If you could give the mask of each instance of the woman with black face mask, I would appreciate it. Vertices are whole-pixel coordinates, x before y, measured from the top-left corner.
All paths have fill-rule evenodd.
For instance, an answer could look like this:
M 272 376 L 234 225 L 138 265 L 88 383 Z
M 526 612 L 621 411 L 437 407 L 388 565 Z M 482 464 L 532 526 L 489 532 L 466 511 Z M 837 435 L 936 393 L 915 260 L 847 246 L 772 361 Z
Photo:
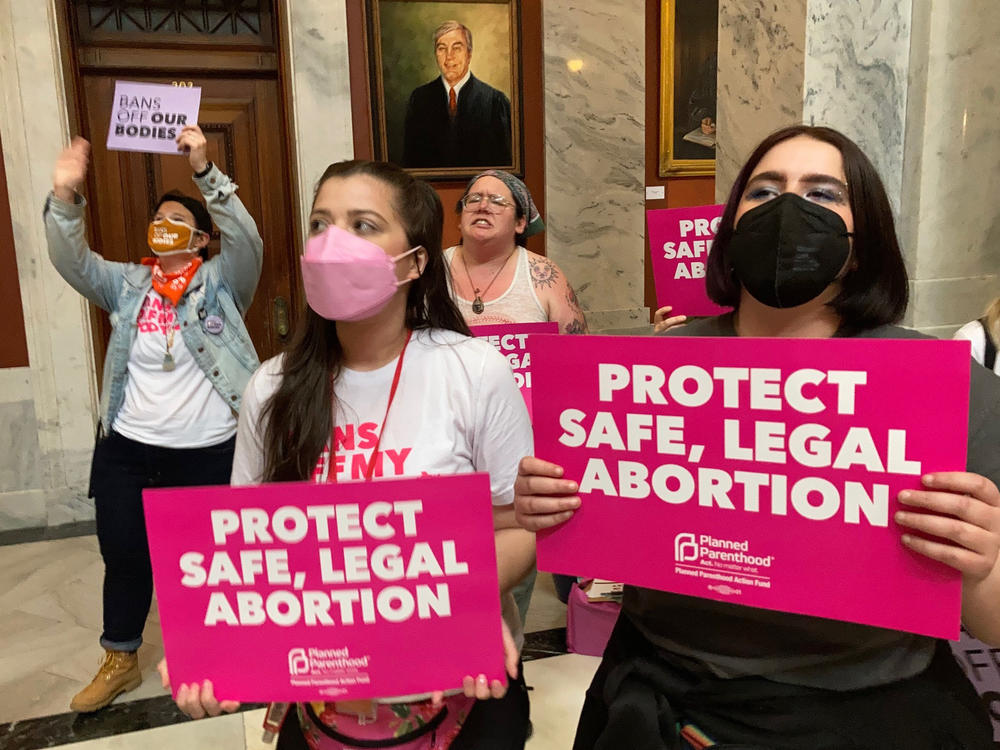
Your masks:
M 752 608 L 627 586 L 622 613 L 585 701 L 574 748 L 651 748 L 730 747 L 736 748 L 993 748 L 991 720 L 943 640 L 862 625 Z M 828 128 L 795 126 L 774 133 L 758 146 L 736 178 L 707 265 L 707 291 L 715 303 L 735 308 L 730 314 L 690 322 L 675 333 L 694 336 L 924 338 L 898 326 L 907 304 L 907 278 L 885 190 L 872 164 L 852 141 Z M 894 519 L 903 532 L 917 531 L 936 540 L 907 533 L 900 536 L 906 547 L 963 573 L 962 620 L 972 635 L 993 644 L 1000 642 L 1000 450 L 1000 383 L 982 368 L 972 367 L 967 471 L 930 474 L 906 504 L 923 512 L 899 512 Z M 532 456 L 522 460 L 514 498 L 520 524 L 531 531 L 565 522 L 579 506 L 578 485 L 557 466 Z M 901 362 L 899 367 L 919 367 L 921 362 Z

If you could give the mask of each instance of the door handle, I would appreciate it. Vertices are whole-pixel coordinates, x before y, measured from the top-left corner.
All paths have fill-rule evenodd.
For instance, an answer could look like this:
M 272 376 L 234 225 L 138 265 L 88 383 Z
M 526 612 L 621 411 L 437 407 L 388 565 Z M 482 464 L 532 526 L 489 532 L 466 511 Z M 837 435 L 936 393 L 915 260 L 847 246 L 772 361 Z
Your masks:
M 288 304 L 285 298 L 281 296 L 276 296 L 273 301 L 273 320 L 274 328 L 279 338 L 286 338 L 289 332 L 289 323 Z

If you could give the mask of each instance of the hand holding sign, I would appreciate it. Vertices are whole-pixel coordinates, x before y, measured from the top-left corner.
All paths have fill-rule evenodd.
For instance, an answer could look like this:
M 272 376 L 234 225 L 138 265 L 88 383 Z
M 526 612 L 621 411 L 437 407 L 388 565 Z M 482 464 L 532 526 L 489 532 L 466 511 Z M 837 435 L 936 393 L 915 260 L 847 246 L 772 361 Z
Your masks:
M 177 153 L 178 141 L 184 127 L 197 122 L 200 104 L 201 87 L 172 86 L 124 81 L 116 81 L 107 141 L 107 149 L 169 154 Z
M 1000 493 L 994 483 L 982 476 L 966 472 L 944 472 L 925 476 L 921 479 L 926 490 L 907 490 L 900 493 L 899 498 L 902 505 L 927 512 L 898 511 L 895 515 L 896 523 L 944 541 L 937 541 L 905 533 L 901 541 L 912 549 L 962 572 L 965 586 L 978 584 L 987 578 L 996 566 L 1000 543 Z
M 53 191 L 56 197 L 68 203 L 73 203 L 75 194 L 86 178 L 89 163 L 90 143 L 86 140 L 78 136 L 73 138 L 70 146 L 62 151 L 56 162 L 53 175 Z
M 604 577 L 651 589 L 943 637 L 956 633 L 961 603 L 970 601 L 953 567 L 977 590 L 976 600 L 1000 599 L 1000 585 L 992 574 L 1000 545 L 1000 500 L 995 487 L 975 475 L 935 473 L 929 485 L 924 468 L 964 468 L 968 406 L 968 353 L 938 341 L 676 339 L 669 341 L 594 337 L 568 345 L 561 337 L 538 336 L 531 339 L 536 395 L 535 445 L 558 465 L 525 458 L 515 487 L 518 521 L 537 531 L 539 569 Z M 817 588 L 809 563 L 837 560 L 837 587 Z M 893 521 L 923 533 L 903 543 Z M 901 370 L 896 363 L 920 360 L 924 366 Z M 985 611 L 979 622 L 1000 633 Z M 563 372 L 574 372 L 574 386 L 568 389 Z M 933 382 L 933 404 L 922 397 Z M 935 607 L 919 606 L 933 598 Z
M 486 675 L 482 680 L 469 679 L 472 693 L 490 692 L 490 682 L 503 683 L 506 662 L 497 623 L 501 616 L 488 475 L 478 474 L 337 484 L 285 483 L 252 487 L 145 491 L 145 514 L 166 650 L 175 686 L 186 684 L 179 705 L 189 711 L 215 710 L 215 703 L 204 704 L 206 678 L 212 679 L 212 698 L 290 702 L 300 700 L 346 701 L 430 693 L 433 689 L 457 689 L 469 673 Z M 432 641 L 448 645 L 418 669 L 400 655 L 407 644 Z
M 239 701 L 218 700 L 214 693 L 214 685 L 209 679 L 199 683 L 181 684 L 178 688 L 175 701 L 179 709 L 185 714 L 193 719 L 218 716 L 224 713 L 234 713 L 241 705 Z M 463 680 L 463 693 L 468 697 L 482 700 L 503 698 L 507 691 L 507 685 L 498 680 L 488 681 L 486 675 L 481 674 L 474 678 L 468 674 Z M 519 652 L 509 629 L 501 618 L 506 673 L 514 680 L 518 675 Z M 157 666 L 163 688 L 170 690 L 171 686 L 166 658 L 160 660 Z M 432 695 L 432 702 L 435 707 L 442 705 L 445 695 L 444 691 L 434 691 Z
M 187 154 L 191 168 L 197 174 L 205 171 L 208 165 L 207 152 L 207 140 L 199 126 L 195 124 L 185 126 L 176 140 L 178 150 Z
M 537 531 L 553 527 L 570 519 L 575 511 L 580 507 L 580 497 L 574 494 L 579 491 L 579 485 L 575 481 L 563 479 L 564 469 L 560 466 L 532 456 L 527 456 L 522 459 L 519 465 L 519 473 L 515 485 L 515 512 L 518 523 L 524 528 L 531 531 Z
M 479 700 L 496 699 L 502 698 L 507 693 L 507 685 L 497 680 L 489 682 L 485 674 L 481 674 L 474 678 L 470 675 L 465 676 L 463 680 L 463 692 L 466 697 L 475 698 Z M 507 674 L 513 679 L 517 678 L 518 670 L 519 652 L 509 629 L 505 622 L 501 619 L 505 669 Z M 434 691 L 432 695 L 432 703 L 436 706 L 443 704 L 444 691 Z
M 199 719 L 208 716 L 218 716 L 222 713 L 232 713 L 239 709 L 241 704 L 236 701 L 218 701 L 214 695 L 214 688 L 211 681 L 207 680 L 202 683 L 183 684 L 179 686 L 176 698 L 176 704 L 183 713 L 194 719 Z M 171 689 L 169 674 L 166 659 L 161 659 L 156 667 L 161 677 L 161 684 L 167 691 Z
M 668 314 L 673 310 L 672 306 L 667 305 L 659 308 L 655 313 L 653 322 L 654 330 L 656 334 L 662 333 L 674 327 L 682 325 L 687 321 L 687 315 L 677 315 L 668 317 Z

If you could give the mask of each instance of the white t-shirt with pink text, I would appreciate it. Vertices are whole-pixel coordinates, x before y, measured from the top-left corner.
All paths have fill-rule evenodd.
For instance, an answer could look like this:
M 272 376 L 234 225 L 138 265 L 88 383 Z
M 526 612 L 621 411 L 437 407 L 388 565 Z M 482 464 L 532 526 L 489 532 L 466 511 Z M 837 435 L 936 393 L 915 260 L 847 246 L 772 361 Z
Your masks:
M 511 504 L 519 459 L 532 453 L 532 435 L 528 415 L 507 361 L 489 343 L 445 330 L 417 330 L 406 349 L 397 392 L 383 429 L 382 425 L 397 360 L 373 371 L 343 370 L 335 384 L 336 410 L 336 478 L 341 481 L 363 478 L 381 427 L 379 450 L 374 463 L 373 477 L 439 475 L 484 471 L 490 473 L 493 504 Z M 262 408 L 280 384 L 282 356 L 265 361 L 248 383 L 241 409 L 232 478 L 233 485 L 260 483 L 264 472 Z
M 137 321 L 137 333 L 129 354 L 124 400 L 112 426 L 113 430 L 128 438 L 145 444 L 171 448 L 195 448 L 216 445 L 230 438 L 236 430 L 236 418 L 232 410 L 205 375 L 184 343 L 174 306 L 157 292 L 150 290 L 140 309 Z M 164 370 L 164 360 L 168 349 L 174 365 L 172 370 Z
M 396 395 L 383 428 L 382 424 L 398 359 L 374 371 L 344 370 L 334 384 L 337 404 L 335 466 L 338 481 L 363 478 L 381 426 L 382 430 L 372 476 L 394 476 L 447 475 L 474 472 L 489 472 L 493 505 L 512 504 L 519 459 L 533 453 L 533 438 L 527 410 L 506 359 L 488 342 L 445 330 L 416 330 L 407 346 Z M 264 472 L 262 409 L 280 384 L 282 356 L 265 361 L 251 379 L 245 391 L 239 421 L 231 482 L 234 486 L 261 483 Z M 502 601 L 504 617 L 519 648 L 524 641 L 520 618 L 510 593 Z

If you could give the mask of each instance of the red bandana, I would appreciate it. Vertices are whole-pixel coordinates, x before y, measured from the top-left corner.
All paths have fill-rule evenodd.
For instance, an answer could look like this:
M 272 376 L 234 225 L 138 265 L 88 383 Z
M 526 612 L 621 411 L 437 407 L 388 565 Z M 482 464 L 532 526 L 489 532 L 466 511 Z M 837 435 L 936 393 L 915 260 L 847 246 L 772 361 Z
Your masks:
M 202 259 L 198 257 L 193 258 L 188 264 L 178 271 L 168 274 L 163 271 L 158 258 L 147 257 L 142 259 L 142 264 L 152 266 L 152 286 L 154 290 L 169 300 L 176 307 L 193 277 L 202 263 Z

